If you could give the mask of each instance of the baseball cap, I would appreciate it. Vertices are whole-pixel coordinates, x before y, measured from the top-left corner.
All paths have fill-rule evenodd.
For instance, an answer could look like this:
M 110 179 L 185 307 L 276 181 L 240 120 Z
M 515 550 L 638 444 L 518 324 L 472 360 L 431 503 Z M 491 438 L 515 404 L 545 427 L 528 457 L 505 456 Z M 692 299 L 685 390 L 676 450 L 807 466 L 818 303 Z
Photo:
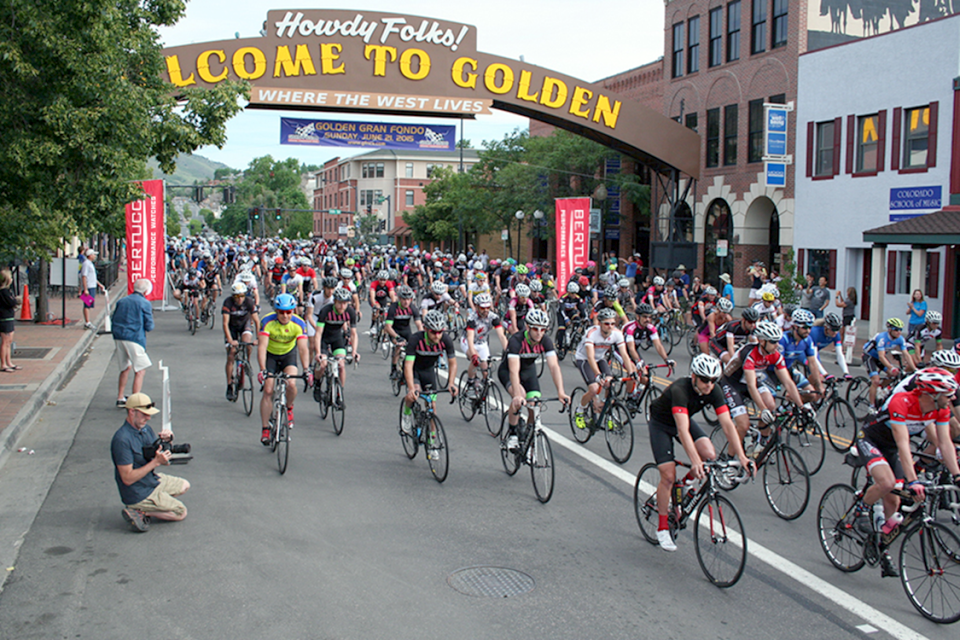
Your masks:
M 89 249 L 83 254 L 87 257 L 98 255 L 97 251 L 93 249 Z
M 155 405 L 147 394 L 143 393 L 131 394 L 124 405 L 126 409 L 135 409 L 147 415 L 154 415 L 159 412 L 159 409 L 155 408 Z

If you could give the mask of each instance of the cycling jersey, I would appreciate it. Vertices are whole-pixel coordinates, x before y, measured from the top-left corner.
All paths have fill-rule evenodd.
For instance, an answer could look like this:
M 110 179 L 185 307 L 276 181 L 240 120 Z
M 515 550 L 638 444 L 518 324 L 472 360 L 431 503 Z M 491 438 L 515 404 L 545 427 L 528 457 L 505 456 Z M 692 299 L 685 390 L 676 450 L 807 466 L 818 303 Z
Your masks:
M 840 346 L 842 349 L 842 339 L 841 334 L 838 330 L 833 337 L 827 336 L 825 326 L 820 325 L 812 327 L 809 337 L 812 344 L 818 349 L 822 349 L 831 345 Z
M 284 355 L 291 352 L 296 345 L 296 341 L 307 338 L 305 321 L 294 313 L 286 324 L 280 324 L 276 311 L 262 317 L 259 335 L 268 337 L 267 353 L 278 355 Z
M 250 297 L 246 297 L 238 304 L 231 295 L 224 302 L 222 306 L 222 314 L 229 315 L 228 326 L 232 332 L 240 332 L 244 330 L 252 315 L 255 311 L 254 301 Z
M 350 326 L 355 327 L 357 323 L 357 315 L 355 310 L 351 306 L 347 306 L 342 314 L 337 312 L 333 303 L 327 303 L 316 315 L 318 328 L 324 328 L 323 339 L 326 342 L 332 341 L 337 337 L 341 336 L 348 322 Z
M 783 335 L 779 343 L 779 347 L 782 352 L 784 361 L 787 367 L 791 367 L 795 363 L 799 362 L 805 364 L 808 358 L 816 356 L 816 351 L 810 336 L 808 336 L 798 341 L 795 340 L 791 332 Z
M 716 354 L 727 352 L 727 336 L 732 335 L 734 339 L 734 343 L 735 349 L 745 343 L 751 331 L 746 329 L 742 324 L 742 320 L 735 320 L 722 325 L 715 330 L 715 335 L 710 344 Z
M 662 296 L 665 290 L 661 287 L 658 289 L 656 285 L 647 288 L 646 292 L 641 298 L 639 302 L 640 303 L 646 302 L 655 308 L 662 304 Z
M 510 300 L 509 309 L 514 310 L 515 312 L 518 324 L 525 317 L 528 312 L 534 308 L 534 303 L 529 298 L 521 303 L 518 298 L 515 297 Z
M 906 345 L 902 334 L 895 339 L 891 337 L 888 331 L 882 331 L 864 345 L 863 352 L 866 355 L 879 360 L 879 353 L 884 351 L 893 350 L 904 350 Z
M 898 423 L 905 426 L 910 435 L 915 435 L 923 432 L 926 427 L 933 424 L 949 424 L 951 412 L 949 408 L 937 408 L 924 414 L 920 407 L 920 393 L 915 390 L 894 394 L 880 411 L 863 430 L 864 437 L 872 443 L 881 448 L 896 447 L 896 442 L 891 428 L 893 424 Z
M 742 372 L 747 370 L 764 371 L 770 368 L 777 370 L 787 368 L 782 354 L 778 351 L 768 354 L 763 353 L 759 343 L 748 343 L 740 347 L 724 368 L 723 376 L 731 380 L 745 381 L 742 376 Z
M 480 318 L 476 311 L 470 310 L 465 327 L 469 331 L 474 331 L 474 345 L 486 344 L 491 331 L 497 327 L 503 326 L 499 316 L 491 311 L 488 312 L 486 318 Z M 466 338 L 464 337 L 463 341 L 465 345 Z
M 596 361 L 600 361 L 607 353 L 607 351 L 616 350 L 612 347 L 618 348 L 626 342 L 623 333 L 617 329 L 613 329 L 608 336 L 603 337 L 601 327 L 594 325 L 589 328 L 577 348 L 574 359 L 588 361 L 586 346 L 589 343 L 594 346 L 594 357 Z
M 401 307 L 399 302 L 394 302 L 389 308 L 386 315 L 386 324 L 392 324 L 395 332 L 399 333 L 406 333 L 410 331 L 410 324 L 411 320 L 419 320 L 421 316 L 420 311 L 417 307 L 412 304 L 405 308 Z
M 453 341 L 447 333 L 443 334 L 440 341 L 435 343 L 429 340 L 426 332 L 417 332 L 411 336 L 406 349 L 405 361 L 413 361 L 414 370 L 432 370 L 440 356 L 445 354 L 448 359 L 455 356 Z
M 449 294 L 445 293 L 438 297 L 437 297 L 432 293 L 429 295 L 425 296 L 421 302 L 421 313 L 425 313 L 435 307 L 440 308 L 445 304 L 449 304 L 453 303 L 453 300 Z
M 650 413 L 651 421 L 656 421 L 665 425 L 675 425 L 674 414 L 682 414 L 691 417 L 708 405 L 712 406 L 718 415 L 728 411 L 723 395 L 719 386 L 715 385 L 710 393 L 703 395 L 698 394 L 694 388 L 692 378 L 686 377 L 673 383 L 663 391 L 662 395 L 653 401 L 650 405 Z
M 390 301 L 390 292 L 394 290 L 394 283 L 391 281 L 379 281 L 379 280 L 372 283 L 369 290 L 374 293 L 376 304 L 383 305 L 385 301 Z
M 617 314 L 618 317 L 625 317 L 625 313 L 622 307 L 618 301 L 614 301 L 612 305 L 607 305 L 605 301 L 606 300 L 602 300 L 596 304 L 593 310 L 594 314 L 598 313 L 601 309 L 608 308 L 613 309 Z
M 629 322 L 624 326 L 622 331 L 624 335 L 625 342 L 630 343 L 642 338 L 648 338 L 651 340 L 660 340 L 656 326 L 651 323 L 642 326 L 635 320 Z
M 912 346 L 918 344 L 921 346 L 930 340 L 935 340 L 939 347 L 941 343 L 942 329 L 938 326 L 932 329 L 925 324 L 914 326 L 907 338 L 907 342 Z

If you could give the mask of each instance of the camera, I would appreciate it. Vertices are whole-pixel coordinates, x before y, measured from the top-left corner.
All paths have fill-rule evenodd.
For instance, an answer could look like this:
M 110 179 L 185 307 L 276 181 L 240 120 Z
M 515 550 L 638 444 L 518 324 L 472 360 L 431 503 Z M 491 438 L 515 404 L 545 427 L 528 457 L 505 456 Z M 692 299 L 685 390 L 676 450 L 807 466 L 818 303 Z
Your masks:
M 158 451 L 170 451 L 173 456 L 170 460 L 170 464 L 185 464 L 194 457 L 189 454 L 191 450 L 191 445 L 187 443 L 181 444 L 175 444 L 157 438 L 151 445 L 143 447 L 142 451 L 144 458 L 148 461 L 152 460 L 156 455 Z

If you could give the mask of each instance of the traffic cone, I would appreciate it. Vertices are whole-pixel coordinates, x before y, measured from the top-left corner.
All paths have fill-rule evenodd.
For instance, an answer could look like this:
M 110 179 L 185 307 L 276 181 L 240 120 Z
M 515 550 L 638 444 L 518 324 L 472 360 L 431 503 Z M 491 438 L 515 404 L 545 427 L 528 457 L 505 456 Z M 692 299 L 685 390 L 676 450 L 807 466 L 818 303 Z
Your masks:
M 21 313 L 19 320 L 22 321 L 31 321 L 33 320 L 29 297 L 28 285 L 24 284 L 22 300 Z

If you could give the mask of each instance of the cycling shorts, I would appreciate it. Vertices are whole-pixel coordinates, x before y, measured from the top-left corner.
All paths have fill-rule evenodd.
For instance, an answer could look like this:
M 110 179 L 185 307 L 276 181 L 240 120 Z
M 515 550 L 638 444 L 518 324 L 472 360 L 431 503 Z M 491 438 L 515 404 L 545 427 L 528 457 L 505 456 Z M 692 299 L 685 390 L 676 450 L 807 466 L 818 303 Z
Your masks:
M 478 343 L 474 340 L 474 347 L 478 355 L 479 361 L 485 361 L 490 359 L 490 350 L 488 342 Z M 460 342 L 462 350 L 466 353 L 468 349 L 466 338 L 462 338 Z
M 879 446 L 868 439 L 864 437 L 856 439 L 857 452 L 861 459 L 866 460 L 866 467 L 869 472 L 878 465 L 886 464 L 890 466 L 894 474 L 895 479 L 903 481 L 905 475 L 901 464 L 897 447 Z
M 265 370 L 270 373 L 279 373 L 283 371 L 288 367 L 297 367 L 298 349 L 294 349 L 287 353 L 282 355 L 267 353 Z
M 233 340 L 240 341 L 244 333 L 250 333 L 252 338 L 254 332 L 254 328 L 252 324 L 252 320 L 248 320 L 245 324 L 240 327 L 236 327 L 232 324 L 228 325 L 228 329 L 230 336 Z
M 884 364 L 877 358 L 864 354 L 863 357 L 863 365 L 867 371 L 870 378 L 879 375 L 880 372 L 884 370 Z
M 587 360 L 576 360 L 575 365 L 580 372 L 586 384 L 588 385 L 596 383 L 596 373 L 595 375 Z M 601 374 L 606 375 L 612 375 L 611 369 L 605 359 L 601 359 L 596 361 Z
M 539 394 L 541 390 L 535 366 L 529 366 L 525 368 L 521 367 L 519 374 L 520 384 L 523 388 L 527 398 L 531 398 L 531 393 Z M 504 360 L 498 370 L 498 378 L 504 389 L 510 392 L 510 375 L 507 360 Z
M 419 385 L 421 390 L 428 389 L 438 390 L 440 388 L 438 381 L 435 367 L 431 367 L 420 369 L 414 367 L 413 372 L 413 376 L 414 384 Z
M 347 346 L 345 338 L 342 334 L 334 336 L 331 336 L 325 333 L 322 337 L 321 342 L 321 349 L 322 353 L 331 353 L 334 355 L 346 355 L 346 346 Z
M 668 425 L 651 417 L 648 424 L 651 446 L 655 460 L 658 465 L 675 461 L 674 450 L 674 441 L 679 442 L 678 431 L 675 423 Z M 708 436 L 695 421 L 690 420 L 689 425 L 690 434 L 694 442 Z
M 727 405 L 730 410 L 731 417 L 735 418 L 748 412 L 745 403 L 745 398 L 750 398 L 747 383 L 722 377 L 720 383 Z M 761 394 L 766 393 L 770 394 L 772 393 L 769 387 L 758 380 L 758 390 Z

